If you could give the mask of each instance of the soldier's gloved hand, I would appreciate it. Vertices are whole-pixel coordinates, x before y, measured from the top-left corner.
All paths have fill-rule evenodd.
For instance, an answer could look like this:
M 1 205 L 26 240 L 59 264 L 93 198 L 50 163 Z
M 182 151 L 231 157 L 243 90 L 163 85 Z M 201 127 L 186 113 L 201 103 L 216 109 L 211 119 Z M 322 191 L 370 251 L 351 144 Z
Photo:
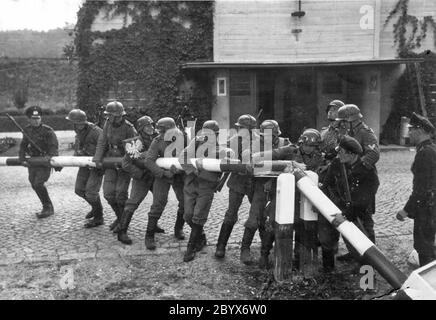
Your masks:
M 164 170 L 163 175 L 165 177 L 169 179 L 173 178 L 174 174 L 170 171 L 168 170 Z
M 398 211 L 396 215 L 397 220 L 402 221 L 406 220 L 405 219 L 408 215 L 408 213 L 404 210 L 402 209 Z
M 173 175 L 177 174 L 181 172 L 182 171 L 178 169 L 175 165 L 171 165 L 170 168 L 170 172 L 174 174 Z
M 295 168 L 303 170 L 306 170 L 306 165 L 303 163 L 298 162 L 294 161 L 292 161 L 292 164 Z

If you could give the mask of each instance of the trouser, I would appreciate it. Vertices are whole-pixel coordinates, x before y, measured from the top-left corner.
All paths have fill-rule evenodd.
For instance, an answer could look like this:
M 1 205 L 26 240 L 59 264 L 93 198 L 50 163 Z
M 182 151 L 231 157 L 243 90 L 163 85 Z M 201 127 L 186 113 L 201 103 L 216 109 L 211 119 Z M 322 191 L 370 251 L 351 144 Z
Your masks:
M 28 178 L 32 188 L 36 193 L 42 204 L 44 206 L 48 205 L 52 203 L 47 190 L 44 184 L 48 181 L 51 173 L 51 167 L 28 167 Z
M 420 212 L 416 214 L 415 213 L 413 235 L 414 243 L 414 247 L 418 253 L 420 266 L 423 266 L 432 261 L 436 259 L 436 250 L 435 241 L 436 227 L 435 223 L 431 218 L 431 213 L 424 209 L 422 213 Z
M 84 167 L 80 167 L 78 171 L 76 179 L 75 188 L 75 193 L 86 201 L 92 206 L 99 202 L 100 202 L 99 190 L 100 190 L 102 183 L 103 175 L 101 170 L 88 168 Z
M 128 199 L 125 204 L 124 209 L 125 212 L 130 212 L 132 213 L 136 211 L 139 206 L 145 198 L 152 187 L 153 183 L 153 179 L 132 179 L 132 186 L 129 198 Z
M 250 203 L 252 202 L 252 198 L 253 194 L 252 193 L 248 194 L 242 193 L 230 188 L 229 191 L 229 201 L 228 208 L 226 212 L 224 217 L 223 224 L 225 223 L 228 224 L 233 225 L 237 222 L 238 218 L 238 212 L 243 200 L 244 196 L 247 196 Z M 251 224 L 257 225 L 256 217 L 254 217 L 254 221 L 252 221 L 248 222 L 249 225 L 253 225 Z M 253 217 L 250 218 L 253 219 Z
M 207 220 L 213 200 L 214 194 L 217 184 L 217 182 L 213 182 L 201 179 L 191 174 L 185 178 L 184 189 L 184 220 L 190 225 L 194 224 L 204 226 Z
M 338 245 L 340 234 L 336 229 L 321 213 L 318 217 L 318 235 L 322 250 L 330 252 L 337 252 L 338 248 Z
M 104 197 L 111 206 L 118 206 L 122 210 L 128 197 L 128 189 L 130 181 L 130 175 L 125 171 L 121 169 L 106 169 L 104 175 L 103 185 L 103 189 Z
M 276 195 L 275 190 L 277 186 L 273 185 L 273 188 L 270 193 L 271 198 L 269 204 L 264 209 L 258 219 L 259 228 L 259 232 L 261 240 L 261 255 L 267 256 L 272 248 L 275 240 L 275 234 L 274 227 L 276 204 Z
M 264 189 L 265 179 L 260 178 L 256 178 L 254 182 L 253 195 L 252 194 L 251 204 L 247 220 L 244 225 L 247 228 L 254 230 L 258 229 L 263 223 L 265 219 L 264 215 L 265 213 L 265 209 L 268 199 Z
M 163 212 L 168 201 L 168 192 L 171 185 L 178 201 L 178 207 L 176 223 L 175 229 L 181 229 L 184 223 L 183 219 L 184 209 L 184 194 L 183 192 L 184 174 L 176 174 L 172 179 L 162 178 L 155 178 L 153 185 L 153 201 L 150 210 L 149 214 L 149 218 L 153 218 L 157 220 L 161 217 L 162 213 Z

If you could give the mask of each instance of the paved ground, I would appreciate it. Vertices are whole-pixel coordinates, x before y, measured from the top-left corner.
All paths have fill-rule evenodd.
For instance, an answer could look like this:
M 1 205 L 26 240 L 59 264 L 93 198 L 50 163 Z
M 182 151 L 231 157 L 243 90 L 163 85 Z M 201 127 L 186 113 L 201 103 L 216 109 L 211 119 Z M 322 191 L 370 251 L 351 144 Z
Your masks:
M 175 248 L 185 249 L 186 241 L 176 241 L 172 235 L 176 205 L 175 196 L 171 191 L 169 202 L 160 223 L 167 233 L 157 235 L 158 249 L 154 252 L 146 251 L 143 241 L 148 213 L 152 197 L 148 196 L 139 208 L 132 221 L 129 233 L 135 243 L 131 246 L 122 245 L 109 230 L 108 226 L 114 218 L 113 212 L 103 198 L 106 224 L 95 229 L 83 229 L 84 217 L 89 210 L 86 202 L 74 194 L 74 184 L 77 168 L 65 168 L 60 172 L 54 172 L 47 185 L 55 208 L 55 215 L 41 221 L 36 218 L 35 213 L 41 209 L 39 200 L 27 181 L 27 170 L 23 167 L 0 167 L 0 236 L 2 243 L 0 250 L 0 265 L 23 262 L 65 260 L 98 257 L 110 257 L 121 253 L 130 255 L 151 254 L 159 254 Z M 376 230 L 377 237 L 396 237 L 401 235 L 411 237 L 412 221 L 398 222 L 395 218 L 395 212 L 403 206 L 410 194 L 412 177 L 410 167 L 415 153 L 407 149 L 396 151 L 386 151 L 382 153 L 378 167 L 381 184 L 377 195 Z M 224 188 L 221 193 L 215 197 L 209 219 L 205 228 L 208 235 L 209 246 L 215 246 L 221 222 L 227 206 L 228 189 Z M 248 213 L 248 201 L 244 200 L 240 213 L 240 217 L 230 240 L 230 246 L 238 246 L 242 237 L 243 225 Z M 185 233 L 189 232 L 186 226 Z

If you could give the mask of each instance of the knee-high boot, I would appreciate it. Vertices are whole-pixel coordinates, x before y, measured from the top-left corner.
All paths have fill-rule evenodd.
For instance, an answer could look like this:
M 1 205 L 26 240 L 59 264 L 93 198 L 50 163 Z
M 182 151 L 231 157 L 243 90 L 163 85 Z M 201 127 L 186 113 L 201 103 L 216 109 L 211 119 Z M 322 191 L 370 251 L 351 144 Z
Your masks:
M 217 244 L 215 255 L 215 257 L 219 258 L 223 258 L 225 255 L 226 246 L 234 226 L 234 224 L 226 223 L 224 222 L 221 227 L 218 239 Z

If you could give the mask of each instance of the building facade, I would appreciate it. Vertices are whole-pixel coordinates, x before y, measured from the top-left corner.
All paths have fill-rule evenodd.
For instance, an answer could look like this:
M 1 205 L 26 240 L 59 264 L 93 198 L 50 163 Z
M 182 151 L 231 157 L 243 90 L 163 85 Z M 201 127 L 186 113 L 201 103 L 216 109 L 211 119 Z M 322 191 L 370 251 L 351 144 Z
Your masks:
M 209 62 L 190 62 L 183 65 L 183 69 L 210 73 L 215 80 L 212 90 L 217 102 L 212 108 L 212 118 L 219 121 L 223 127 L 232 127 L 238 116 L 244 113 L 257 114 L 260 109 L 264 109 L 264 117 L 278 120 L 284 132 L 295 139 L 303 129 L 309 127 L 320 128 L 326 124 L 325 108 L 330 100 L 337 99 L 359 106 L 367 123 L 378 135 L 392 108 L 392 94 L 396 79 L 401 75 L 407 63 L 414 63 L 414 59 L 398 59 L 393 30 L 394 19 L 385 24 L 388 15 L 398 2 L 397 0 L 373 0 L 243 1 L 216 0 L 215 4 L 214 27 L 214 59 Z M 409 3 L 409 13 L 419 18 L 436 15 L 436 1 L 414 0 Z M 434 51 L 435 45 L 433 32 L 425 38 L 419 51 L 427 49 Z
M 280 123 L 283 133 L 293 139 L 297 138 L 304 128 L 321 128 L 327 124 L 325 109 L 329 101 L 336 99 L 359 106 L 368 125 L 379 135 L 393 107 L 392 96 L 397 80 L 408 64 L 412 66 L 420 59 L 400 59 L 397 52 L 398 48 L 393 32 L 398 16 L 386 23 L 388 17 L 396 6 L 407 4 L 409 15 L 416 17 L 420 24 L 427 17 L 436 17 L 436 1 L 431 0 L 214 0 L 213 6 L 213 56 L 206 60 L 186 60 L 179 65 L 185 75 L 199 74 L 211 79 L 212 105 L 204 108 L 211 108 L 211 118 L 217 120 L 222 128 L 231 128 L 240 114 L 249 113 L 255 115 L 262 109 L 263 119 L 274 118 Z M 153 105 L 153 101 L 149 99 L 147 90 L 138 90 L 136 77 L 129 79 L 116 79 L 116 75 L 111 75 L 115 80 L 113 86 L 107 90 L 106 99 L 124 99 L 127 106 Z M 130 16 L 113 14 L 109 20 L 106 12 L 100 11 L 91 24 L 89 31 L 102 35 L 110 30 L 127 28 L 136 22 Z M 435 37 L 433 29 L 429 28 L 416 52 L 427 50 L 435 51 Z M 178 95 L 192 95 L 195 83 L 181 81 Z M 172 20 L 180 24 L 187 30 L 192 29 L 190 21 L 173 16 Z M 153 19 L 159 19 L 159 11 L 147 9 Z M 106 40 L 101 36 L 92 43 L 95 48 Z M 185 2 L 179 0 L 178 9 L 183 12 Z M 413 28 L 409 26 L 407 36 L 414 36 Z M 146 54 L 160 55 L 153 51 Z

